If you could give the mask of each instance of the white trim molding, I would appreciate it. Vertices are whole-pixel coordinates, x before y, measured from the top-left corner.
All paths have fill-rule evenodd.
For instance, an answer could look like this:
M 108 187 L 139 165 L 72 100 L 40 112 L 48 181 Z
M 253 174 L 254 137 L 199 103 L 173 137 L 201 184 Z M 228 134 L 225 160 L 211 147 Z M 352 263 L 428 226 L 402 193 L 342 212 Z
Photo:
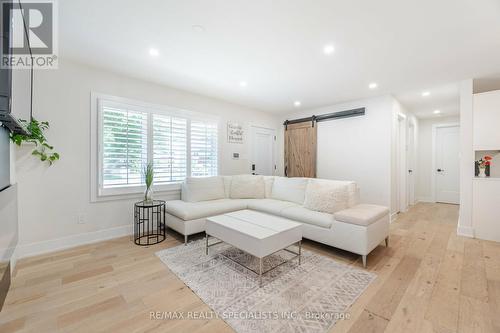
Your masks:
M 148 114 L 148 160 L 152 162 L 152 132 L 151 119 L 153 114 L 161 114 L 179 117 L 187 119 L 187 170 L 189 176 L 190 167 L 191 163 L 190 140 L 191 121 L 196 121 L 209 122 L 217 124 L 218 137 L 217 152 L 217 165 L 221 166 L 220 153 L 221 149 L 220 132 L 220 117 L 168 106 L 149 103 L 126 98 L 103 94 L 96 92 L 91 92 L 90 113 L 90 201 L 94 202 L 140 198 L 145 190 L 145 185 L 130 185 L 112 188 L 102 188 L 102 149 L 101 145 L 102 125 L 102 113 L 101 109 L 104 103 L 111 105 L 121 106 Z M 172 197 L 180 191 L 181 187 L 181 182 L 173 182 L 171 183 L 155 184 L 155 193 Z
M 435 203 L 435 202 L 434 198 L 430 197 L 418 197 L 417 200 L 417 202 L 430 203 Z
M 390 218 L 390 223 L 392 223 L 397 220 L 397 219 L 399 212 L 394 212 L 396 213 L 391 213 Z
M 472 227 L 468 227 L 460 226 L 460 222 L 459 225 L 457 228 L 457 235 L 466 237 L 473 238 L 475 237 L 474 229 Z
M 437 129 L 440 128 L 455 127 L 459 127 L 460 129 L 460 123 L 445 123 L 443 124 L 433 124 L 432 127 L 432 152 L 431 161 L 432 159 L 431 168 L 431 187 L 432 201 L 430 202 L 437 202 L 436 185 L 436 147 Z
M 18 245 L 16 252 L 16 259 L 18 260 L 24 258 L 71 248 L 78 246 L 95 243 L 116 238 L 132 235 L 133 229 L 132 224 L 90 232 L 78 234 L 56 239 L 28 244 Z

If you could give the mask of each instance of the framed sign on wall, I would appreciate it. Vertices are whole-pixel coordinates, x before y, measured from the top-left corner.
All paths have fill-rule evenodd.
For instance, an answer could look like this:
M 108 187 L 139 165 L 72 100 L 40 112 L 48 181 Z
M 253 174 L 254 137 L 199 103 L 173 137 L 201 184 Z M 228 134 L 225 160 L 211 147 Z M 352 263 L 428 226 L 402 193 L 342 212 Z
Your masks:
M 243 127 L 240 123 L 234 122 L 228 122 L 227 125 L 227 137 L 228 143 L 232 143 L 243 144 L 244 138 L 244 132 Z

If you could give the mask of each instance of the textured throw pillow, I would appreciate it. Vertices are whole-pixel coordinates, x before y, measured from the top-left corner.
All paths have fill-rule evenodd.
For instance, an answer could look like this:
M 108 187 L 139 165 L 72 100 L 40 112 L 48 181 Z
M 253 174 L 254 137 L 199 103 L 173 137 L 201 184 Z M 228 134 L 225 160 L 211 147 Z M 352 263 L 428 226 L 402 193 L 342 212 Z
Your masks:
M 293 178 L 279 177 L 275 177 L 272 188 L 272 193 L 271 197 L 274 199 L 287 201 L 294 202 L 300 204 L 304 203 L 305 190 L 308 182 L 308 178 Z
M 220 199 L 224 199 L 225 195 L 223 177 L 214 177 L 187 178 L 182 185 L 181 192 L 181 200 L 189 202 L 196 202 L 203 201 Z
M 331 214 L 349 207 L 349 186 L 352 184 L 348 182 L 341 182 L 322 180 L 310 180 L 306 189 L 305 196 L 304 207 L 312 210 Z
M 359 199 L 359 194 L 360 196 L 359 190 L 356 183 L 354 182 L 350 182 L 350 183 L 348 186 L 348 208 L 358 205 L 360 200 Z
M 231 182 L 230 189 L 230 197 L 234 199 L 260 199 L 265 198 L 265 184 L 263 176 L 255 175 L 238 175 L 232 177 Z
M 265 198 L 271 198 L 272 194 L 272 188 L 275 176 L 264 176 L 265 188 Z
M 223 178 L 225 194 L 225 198 L 230 198 L 230 188 L 231 184 L 232 176 L 225 176 L 221 177 Z

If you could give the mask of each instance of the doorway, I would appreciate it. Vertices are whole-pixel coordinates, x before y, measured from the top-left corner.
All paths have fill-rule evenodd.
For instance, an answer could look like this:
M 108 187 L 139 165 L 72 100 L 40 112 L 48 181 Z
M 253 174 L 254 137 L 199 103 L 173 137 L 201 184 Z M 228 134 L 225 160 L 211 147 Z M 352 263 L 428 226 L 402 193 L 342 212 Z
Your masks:
M 460 189 L 459 185 L 460 181 L 459 168 L 460 163 L 459 158 L 460 148 L 459 150 L 460 135 L 459 124 L 444 124 L 442 125 L 434 125 L 433 130 L 433 168 L 432 172 L 433 176 L 433 194 L 435 202 L 454 204 L 459 204 L 460 198 Z
M 263 127 L 251 126 L 252 146 L 252 174 L 269 176 L 274 175 L 276 169 L 275 160 L 275 150 L 276 134 L 274 129 L 262 128 Z
M 397 143 L 396 152 L 396 168 L 397 178 L 396 187 L 397 197 L 396 209 L 395 213 L 401 212 L 405 212 L 407 210 L 408 202 L 408 189 L 407 182 L 408 184 L 407 169 L 408 171 L 407 162 L 407 121 L 406 116 L 402 114 L 397 114 L 397 134 L 396 138 Z
M 408 128 L 408 147 L 407 151 L 408 155 L 407 157 L 408 163 L 407 180 L 408 178 L 408 205 L 415 205 L 415 166 L 416 162 L 415 141 L 415 124 L 411 121 Z

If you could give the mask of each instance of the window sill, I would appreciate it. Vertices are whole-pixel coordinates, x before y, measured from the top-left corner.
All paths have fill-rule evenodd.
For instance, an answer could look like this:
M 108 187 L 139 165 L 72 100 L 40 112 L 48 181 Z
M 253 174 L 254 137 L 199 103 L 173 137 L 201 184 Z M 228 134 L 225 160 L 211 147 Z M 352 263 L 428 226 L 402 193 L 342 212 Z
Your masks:
M 102 202 L 111 201 L 128 200 L 135 199 L 139 200 L 144 198 L 145 186 L 138 186 L 136 187 L 128 187 L 108 189 L 100 189 L 96 194 L 91 197 L 91 202 Z M 180 198 L 181 183 L 174 183 L 176 184 L 161 185 L 153 186 L 153 195 L 156 199 L 169 200 L 174 200 Z

